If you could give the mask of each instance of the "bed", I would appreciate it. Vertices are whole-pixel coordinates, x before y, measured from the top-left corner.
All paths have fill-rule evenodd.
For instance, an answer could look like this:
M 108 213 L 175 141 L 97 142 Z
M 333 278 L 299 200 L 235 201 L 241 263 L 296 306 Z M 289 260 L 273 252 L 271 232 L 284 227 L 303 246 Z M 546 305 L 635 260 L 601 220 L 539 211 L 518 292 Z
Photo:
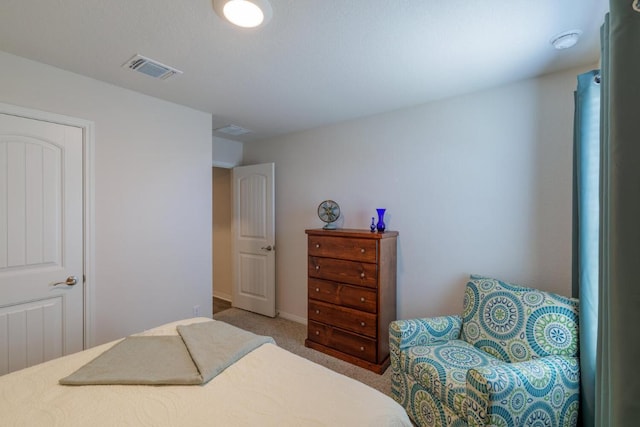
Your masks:
M 165 386 L 119 385 L 68 386 L 59 384 L 60 379 L 69 375 L 117 344 L 119 340 L 8 374 L 0 377 L 0 411 L 2 425 L 49 426 L 206 426 L 412 426 L 404 409 L 389 397 L 370 387 L 298 356 L 271 343 L 264 344 L 251 351 L 204 385 Z M 138 334 L 143 336 L 176 335 L 176 325 L 217 321 L 204 318 L 195 318 L 172 323 Z

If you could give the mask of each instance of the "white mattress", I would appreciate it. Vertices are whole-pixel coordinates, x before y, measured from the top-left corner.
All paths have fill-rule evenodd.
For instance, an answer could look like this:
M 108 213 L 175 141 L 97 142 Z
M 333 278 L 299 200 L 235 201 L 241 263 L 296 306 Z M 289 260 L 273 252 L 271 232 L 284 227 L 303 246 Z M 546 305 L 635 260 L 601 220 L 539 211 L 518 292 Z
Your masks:
M 204 386 L 61 386 L 57 382 L 114 345 L 116 341 L 54 360 L 0 377 L 0 423 L 4 426 L 155 426 L 357 426 L 412 426 L 404 409 L 387 396 L 368 386 L 330 370 L 271 344 L 265 344 L 248 354 Z M 140 335 L 160 335 L 175 334 L 175 325 L 212 320 L 199 318 L 172 323 L 146 332 Z

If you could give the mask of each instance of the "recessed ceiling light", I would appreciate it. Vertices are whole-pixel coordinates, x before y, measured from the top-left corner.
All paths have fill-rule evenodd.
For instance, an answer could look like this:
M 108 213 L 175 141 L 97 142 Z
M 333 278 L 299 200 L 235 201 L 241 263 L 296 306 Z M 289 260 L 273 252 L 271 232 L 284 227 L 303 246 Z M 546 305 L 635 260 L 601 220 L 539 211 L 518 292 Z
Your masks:
M 559 34 L 553 37 L 550 42 L 554 47 L 555 49 L 560 50 L 566 49 L 574 46 L 578 41 L 582 33 L 582 30 L 570 30 Z
M 268 0 L 214 0 L 213 5 L 214 9 L 219 16 L 233 24 L 245 28 L 253 28 L 261 26 L 267 23 L 270 19 L 272 15 L 272 10 Z

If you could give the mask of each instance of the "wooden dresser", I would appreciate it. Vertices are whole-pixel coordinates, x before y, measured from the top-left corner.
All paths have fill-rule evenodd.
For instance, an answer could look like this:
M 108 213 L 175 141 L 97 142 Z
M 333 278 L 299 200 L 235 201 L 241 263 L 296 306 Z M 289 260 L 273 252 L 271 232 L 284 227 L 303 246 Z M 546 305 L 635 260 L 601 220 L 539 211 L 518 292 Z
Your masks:
M 308 236 L 308 337 L 305 342 L 306 346 L 320 351 L 380 374 L 389 366 L 389 339 L 388 328 L 391 321 L 396 320 L 396 244 L 398 232 L 390 231 L 379 233 L 366 230 L 344 229 L 332 230 L 314 229 L 305 231 Z

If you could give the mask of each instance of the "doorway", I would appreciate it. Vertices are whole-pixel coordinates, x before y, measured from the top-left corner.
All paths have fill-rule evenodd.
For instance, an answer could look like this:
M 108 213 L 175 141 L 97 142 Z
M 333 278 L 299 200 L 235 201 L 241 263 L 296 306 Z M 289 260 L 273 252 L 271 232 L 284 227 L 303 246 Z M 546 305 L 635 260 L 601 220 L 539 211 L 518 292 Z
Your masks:
M 231 306 L 251 311 L 271 317 L 276 316 L 275 299 L 275 212 L 274 163 L 236 167 L 232 169 L 214 167 L 212 172 L 213 230 L 212 289 L 214 313 L 218 311 L 216 307 L 223 310 Z
M 231 214 L 232 210 L 231 179 L 231 169 L 219 167 L 213 167 L 212 180 L 213 178 L 213 192 L 212 196 L 213 204 L 213 234 L 212 238 L 213 254 L 212 268 L 213 286 L 212 292 L 214 299 L 214 314 L 216 311 L 216 306 L 221 307 L 225 306 L 225 302 L 230 304 L 232 300 L 232 267 L 231 234 L 232 219 Z

